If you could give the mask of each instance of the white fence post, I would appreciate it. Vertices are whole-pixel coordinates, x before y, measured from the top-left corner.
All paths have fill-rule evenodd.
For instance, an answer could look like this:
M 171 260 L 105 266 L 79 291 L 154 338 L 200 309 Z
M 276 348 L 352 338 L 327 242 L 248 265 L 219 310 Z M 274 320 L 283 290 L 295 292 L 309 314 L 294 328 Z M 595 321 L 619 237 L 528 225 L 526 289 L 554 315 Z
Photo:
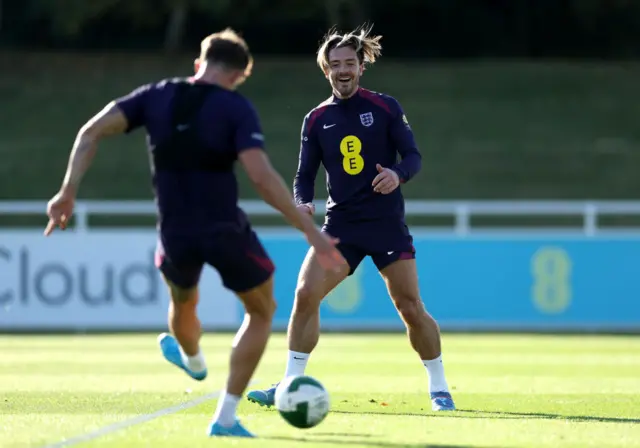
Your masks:
M 468 205 L 463 203 L 456 206 L 456 219 L 455 223 L 456 233 L 460 235 L 467 235 L 470 230 L 470 220 L 469 209 Z
M 88 228 L 88 214 L 87 205 L 81 202 L 77 203 L 74 211 L 75 219 L 76 226 L 75 227 L 78 232 L 87 232 Z
M 597 217 L 597 208 L 595 204 L 591 203 L 585 206 L 584 221 L 584 230 L 586 235 L 591 236 L 595 235 L 597 231 L 598 222 Z

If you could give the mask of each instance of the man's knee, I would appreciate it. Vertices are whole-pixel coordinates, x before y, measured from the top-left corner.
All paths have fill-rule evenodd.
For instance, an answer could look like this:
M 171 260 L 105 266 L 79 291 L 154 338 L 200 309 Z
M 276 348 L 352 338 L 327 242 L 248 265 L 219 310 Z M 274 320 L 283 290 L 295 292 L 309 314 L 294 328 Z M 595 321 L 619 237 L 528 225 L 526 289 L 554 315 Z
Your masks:
M 417 327 L 430 320 L 433 320 L 427 312 L 422 301 L 418 295 L 414 294 L 403 293 L 401 294 L 396 294 L 393 298 L 396 308 L 403 319 L 409 327 Z
M 253 317 L 264 319 L 271 321 L 277 307 L 273 292 L 273 278 L 271 277 L 261 285 L 244 292 L 238 292 L 236 293 L 243 303 L 246 313 Z
M 326 272 L 320 265 L 314 255 L 313 249 L 311 249 L 301 268 L 295 293 L 294 308 L 294 313 L 314 313 L 318 311 L 320 304 L 326 295 L 345 279 L 350 269 L 346 265 L 338 272 Z
M 313 312 L 318 309 L 323 298 L 321 289 L 314 285 L 309 283 L 302 283 L 297 286 L 295 293 L 295 298 L 294 307 L 297 312 Z
M 171 300 L 176 308 L 180 308 L 189 309 L 196 307 L 198 302 L 198 286 L 187 288 L 182 287 L 168 281 L 166 282 L 169 286 Z
M 275 301 L 273 297 L 263 297 L 258 300 L 245 301 L 245 311 L 249 316 L 269 321 L 273 319 L 277 306 Z
M 266 315 L 267 313 L 269 319 L 272 319 L 275 313 L 277 308 L 277 304 L 274 298 L 272 297 L 266 301 Z

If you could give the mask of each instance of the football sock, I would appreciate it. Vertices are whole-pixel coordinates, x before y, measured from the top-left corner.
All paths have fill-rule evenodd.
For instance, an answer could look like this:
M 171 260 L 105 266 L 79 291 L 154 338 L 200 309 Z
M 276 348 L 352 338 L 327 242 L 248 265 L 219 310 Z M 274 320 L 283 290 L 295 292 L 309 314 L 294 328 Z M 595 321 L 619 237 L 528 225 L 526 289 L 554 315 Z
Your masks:
M 436 392 L 447 392 L 449 391 L 447 382 L 445 376 L 444 372 L 444 368 L 442 360 L 442 356 L 441 355 L 436 358 L 432 360 L 424 360 L 422 361 L 427 371 L 429 379 L 429 389 L 431 393 Z
M 216 411 L 214 415 L 214 421 L 227 428 L 231 427 L 235 424 L 236 418 L 236 411 L 241 397 L 239 396 L 230 394 L 224 391 L 221 395 L 218 401 Z
M 182 360 L 184 364 L 187 368 L 193 372 L 203 372 L 206 368 L 206 362 L 204 357 L 201 351 L 199 349 L 197 354 L 193 356 L 187 355 L 180 347 L 180 352 Z
M 303 375 L 305 371 L 306 366 L 308 362 L 310 354 L 293 351 L 289 351 L 288 359 L 286 368 L 285 377 Z

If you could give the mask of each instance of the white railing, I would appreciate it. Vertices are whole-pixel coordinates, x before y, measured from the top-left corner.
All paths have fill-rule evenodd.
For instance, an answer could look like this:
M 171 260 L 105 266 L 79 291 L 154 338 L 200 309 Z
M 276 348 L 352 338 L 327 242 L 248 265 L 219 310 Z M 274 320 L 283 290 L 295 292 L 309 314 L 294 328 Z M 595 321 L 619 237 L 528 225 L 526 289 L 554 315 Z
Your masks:
M 640 201 L 443 201 L 409 200 L 405 202 L 407 215 L 422 216 L 453 216 L 455 220 L 453 229 L 456 234 L 465 235 L 473 231 L 470 220 L 472 216 L 582 216 L 583 222 L 581 228 L 586 235 L 594 235 L 602 230 L 598 222 L 598 217 L 608 215 L 640 215 Z M 77 202 L 75 212 L 77 231 L 84 231 L 88 230 L 88 216 L 93 215 L 152 215 L 157 212 L 153 201 L 98 201 L 88 200 Z M 44 214 L 46 209 L 46 201 L 0 201 L 0 215 L 25 215 Z M 261 200 L 243 200 L 240 205 L 248 215 L 274 216 L 278 214 L 275 210 Z M 318 214 L 325 212 L 325 200 L 317 200 L 315 203 Z M 640 225 L 636 228 L 616 229 L 620 231 L 640 231 Z

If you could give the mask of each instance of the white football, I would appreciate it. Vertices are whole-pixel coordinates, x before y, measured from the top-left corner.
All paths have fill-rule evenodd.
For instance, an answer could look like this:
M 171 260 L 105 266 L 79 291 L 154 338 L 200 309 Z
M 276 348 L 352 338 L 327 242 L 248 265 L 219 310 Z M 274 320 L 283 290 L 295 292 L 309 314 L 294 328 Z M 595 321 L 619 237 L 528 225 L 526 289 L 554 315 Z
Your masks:
M 285 378 L 277 387 L 275 393 L 275 405 L 281 416 L 291 425 L 301 429 L 311 428 L 322 422 L 329 412 L 330 405 L 329 394 L 320 382 L 309 376 L 301 375 L 303 376 L 293 376 Z

